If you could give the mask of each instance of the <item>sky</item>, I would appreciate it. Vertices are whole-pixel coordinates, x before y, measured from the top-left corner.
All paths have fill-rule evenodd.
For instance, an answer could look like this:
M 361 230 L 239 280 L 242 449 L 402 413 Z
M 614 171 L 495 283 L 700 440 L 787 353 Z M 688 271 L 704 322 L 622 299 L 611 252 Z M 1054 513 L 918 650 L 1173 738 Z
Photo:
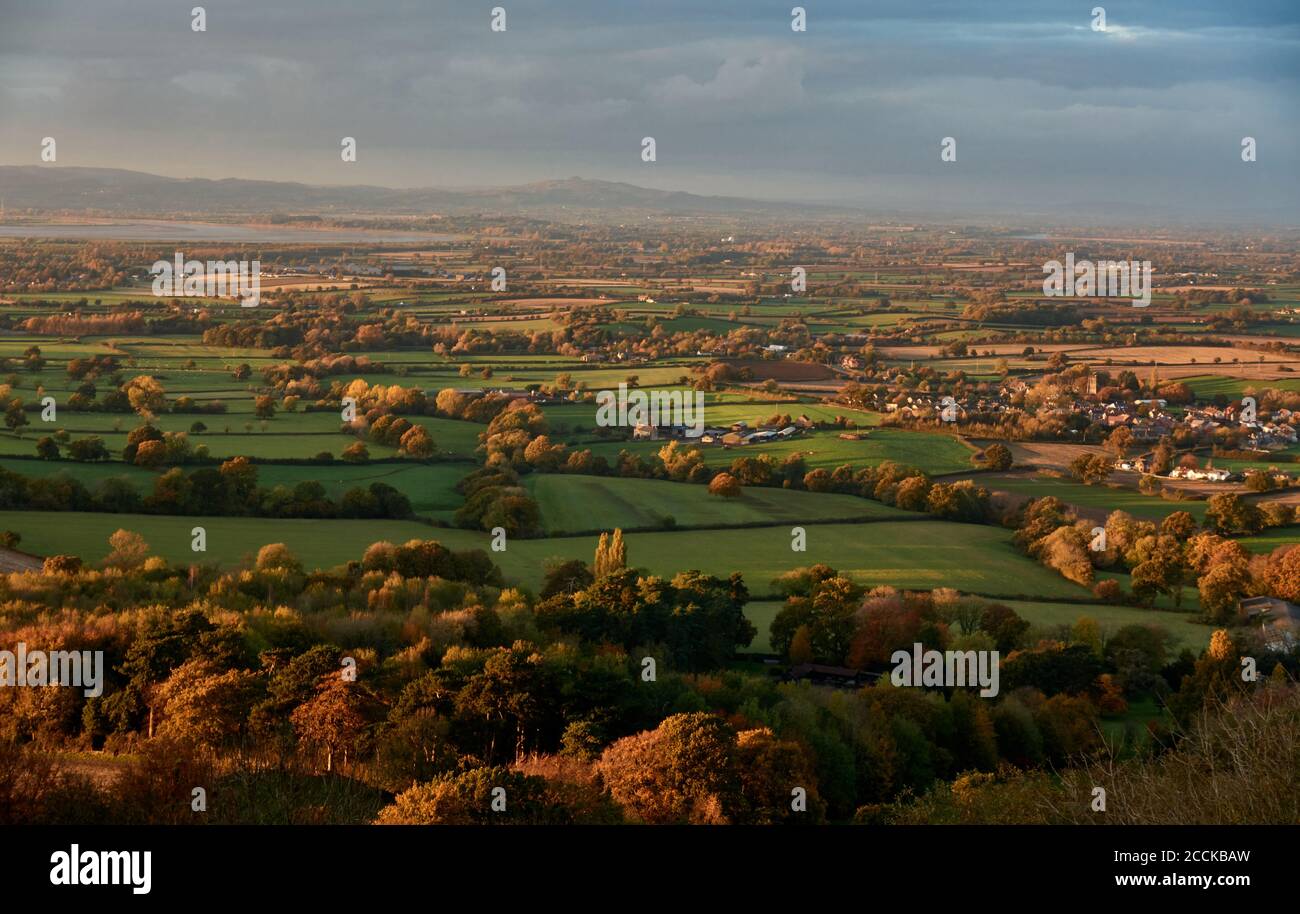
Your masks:
M 1289 225 L 1300 221 L 1300 4 L 1293 0 L 1110 2 L 1103 0 L 897 0 L 805 3 L 807 31 L 792 31 L 791 2 L 435 0 L 207 0 L 205 32 L 191 30 L 194 0 L 0 0 L 0 164 L 39 164 L 42 138 L 55 137 L 59 165 L 120 167 L 179 177 L 231 177 L 399 187 L 508 185 L 579 176 L 675 190 L 810 203 L 837 202 L 902 213 L 1023 212 L 1068 218 L 1072 212 L 1197 219 L 1242 218 Z M 342 137 L 356 138 L 356 162 L 340 158 Z M 1242 137 L 1255 138 L 1257 161 L 1242 162 Z M 492 7 L 506 9 L 506 31 L 491 31 Z M 940 161 L 943 138 L 956 140 L 956 162 Z M 642 138 L 655 137 L 656 162 L 642 161 Z M 1105 7 L 1106 31 L 1093 30 L 1093 6 Z

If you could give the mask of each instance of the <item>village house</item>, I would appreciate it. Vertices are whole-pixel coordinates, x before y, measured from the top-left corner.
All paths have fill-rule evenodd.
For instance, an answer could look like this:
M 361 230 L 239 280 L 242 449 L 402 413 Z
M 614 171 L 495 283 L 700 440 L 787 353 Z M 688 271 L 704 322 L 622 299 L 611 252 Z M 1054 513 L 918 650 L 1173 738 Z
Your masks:
M 1248 449 L 1261 451 L 1281 449 L 1296 443 L 1296 430 L 1291 425 L 1267 423 L 1263 425 L 1255 427 L 1255 430 L 1242 441 L 1242 446 Z
M 1157 441 L 1164 437 L 1171 435 L 1177 426 L 1172 417 L 1162 415 L 1145 420 L 1139 420 L 1130 427 L 1135 439 L 1143 442 Z
M 857 690 L 879 678 L 883 674 L 879 671 L 870 671 L 812 663 L 802 663 L 791 667 L 785 677 L 786 681 L 795 682 L 806 681 L 816 685 Z
M 1260 596 L 1241 600 L 1241 611 L 1250 623 L 1259 625 L 1266 649 L 1277 652 L 1290 652 L 1300 639 L 1300 606 L 1274 597 Z
M 1207 467 L 1203 469 L 1191 467 L 1175 467 L 1168 473 L 1168 478 L 1192 481 L 1225 482 L 1231 478 L 1232 474 L 1230 470 Z

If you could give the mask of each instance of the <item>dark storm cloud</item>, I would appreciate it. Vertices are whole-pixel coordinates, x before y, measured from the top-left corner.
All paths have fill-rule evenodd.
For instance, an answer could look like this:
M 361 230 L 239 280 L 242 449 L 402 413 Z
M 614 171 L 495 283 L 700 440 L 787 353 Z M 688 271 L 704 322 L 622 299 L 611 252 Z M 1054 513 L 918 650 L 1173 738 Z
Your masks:
M 0 0 L 0 161 L 35 162 L 41 136 L 59 140 L 60 163 L 125 167 L 176 175 L 261 177 L 329 183 L 504 184 L 577 174 L 665 187 L 783 199 L 845 200 L 929 212 L 970 209 L 1045 212 L 1095 202 L 1206 214 L 1256 210 L 1274 220 L 1296 208 L 1300 26 L 1294 4 L 1043 2 L 807 2 L 808 33 L 790 32 L 790 2 L 337 2 L 208 1 L 206 34 L 189 30 L 191 1 L 98 0 L 91 2 Z M 1241 164 L 1238 143 L 1246 134 L 1258 138 L 1260 161 Z M 359 140 L 358 163 L 344 166 L 337 153 L 343 135 Z M 659 162 L 641 164 L 638 144 L 648 134 L 658 140 Z M 1100 35 L 1088 27 L 1092 5 L 1106 6 L 1109 31 Z M 939 141 L 957 137 L 958 163 L 939 163 Z M 489 32 L 489 9 L 507 8 L 508 32 Z

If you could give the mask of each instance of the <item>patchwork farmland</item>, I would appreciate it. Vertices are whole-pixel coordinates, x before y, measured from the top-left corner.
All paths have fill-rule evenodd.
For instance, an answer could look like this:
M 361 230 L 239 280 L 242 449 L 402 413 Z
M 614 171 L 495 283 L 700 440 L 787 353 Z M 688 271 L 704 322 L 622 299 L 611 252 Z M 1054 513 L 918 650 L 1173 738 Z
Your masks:
M 1021 783 L 1105 757 L 1136 765 L 1180 734 L 1240 654 L 1278 684 L 1297 664 L 1289 633 L 1300 532 L 1300 393 L 1291 381 L 1300 267 L 1294 251 L 1214 262 L 1224 287 L 1158 286 L 1143 318 L 1117 300 L 1040 301 L 1032 274 L 1060 242 L 977 232 L 956 243 L 946 227 L 862 234 L 851 224 L 816 225 L 811 287 L 789 293 L 789 265 L 742 255 L 715 229 L 662 228 L 665 249 L 694 251 L 692 264 L 600 228 L 554 224 L 551 234 L 469 218 L 455 238 L 350 242 L 344 258 L 331 246 L 287 241 L 260 255 L 271 268 L 256 309 L 225 297 L 153 297 L 143 269 L 170 246 L 154 241 L 0 240 L 0 413 L 0 643 L 99 644 L 112 657 L 106 698 L 85 698 L 60 718 L 0 691 L 25 757 L 90 772 L 104 794 L 176 733 L 198 742 L 197 755 L 242 770 L 235 745 L 285 752 L 312 778 L 339 760 L 367 800 L 357 811 L 335 796 L 320 804 L 340 821 L 375 821 L 423 791 L 499 776 L 555 766 L 593 783 L 637 741 L 687 720 L 741 727 L 735 747 L 772 744 L 829 787 L 824 818 L 936 817 L 923 790 L 977 774 Z M 996 662 L 999 695 L 954 683 L 910 698 L 890 672 L 917 645 Z M 1202 238 L 1160 244 L 1185 271 L 1205 267 Z M 497 261 L 515 278 L 506 292 L 490 287 Z M 661 416 L 636 408 L 654 402 L 693 405 Z M 226 247 L 194 245 L 194 257 L 226 256 Z M 63 264 L 53 279 L 33 270 L 38 263 Z

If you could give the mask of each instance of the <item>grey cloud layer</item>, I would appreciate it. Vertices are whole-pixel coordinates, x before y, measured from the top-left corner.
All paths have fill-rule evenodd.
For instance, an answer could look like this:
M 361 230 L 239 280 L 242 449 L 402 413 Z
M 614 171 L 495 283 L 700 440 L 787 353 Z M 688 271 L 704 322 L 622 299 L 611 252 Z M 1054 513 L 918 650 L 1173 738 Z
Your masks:
M 129 167 L 175 175 L 230 176 L 394 185 L 518 182 L 577 173 L 665 187 L 779 198 L 839 199 L 930 211 L 1005 203 L 1041 210 L 1056 202 L 1111 199 L 1186 211 L 1295 211 L 1300 142 L 1300 23 L 1293 3 L 1167 3 L 1107 5 L 1110 33 L 1089 30 L 1089 3 L 808 3 L 809 31 L 799 36 L 789 30 L 789 3 L 612 3 L 251 2 L 208 3 L 208 32 L 190 32 L 189 2 L 0 2 L 0 162 L 34 163 L 42 135 L 58 138 L 61 163 Z M 1259 139 L 1261 160 L 1244 171 L 1237 152 L 1243 134 Z M 337 155 L 340 136 L 356 136 L 360 160 L 345 168 Z M 941 166 L 937 146 L 944 135 L 958 138 L 958 165 Z M 645 134 L 659 140 L 659 163 L 644 167 L 637 154 Z M 499 3 L 509 11 L 505 35 L 488 31 L 488 9 Z

